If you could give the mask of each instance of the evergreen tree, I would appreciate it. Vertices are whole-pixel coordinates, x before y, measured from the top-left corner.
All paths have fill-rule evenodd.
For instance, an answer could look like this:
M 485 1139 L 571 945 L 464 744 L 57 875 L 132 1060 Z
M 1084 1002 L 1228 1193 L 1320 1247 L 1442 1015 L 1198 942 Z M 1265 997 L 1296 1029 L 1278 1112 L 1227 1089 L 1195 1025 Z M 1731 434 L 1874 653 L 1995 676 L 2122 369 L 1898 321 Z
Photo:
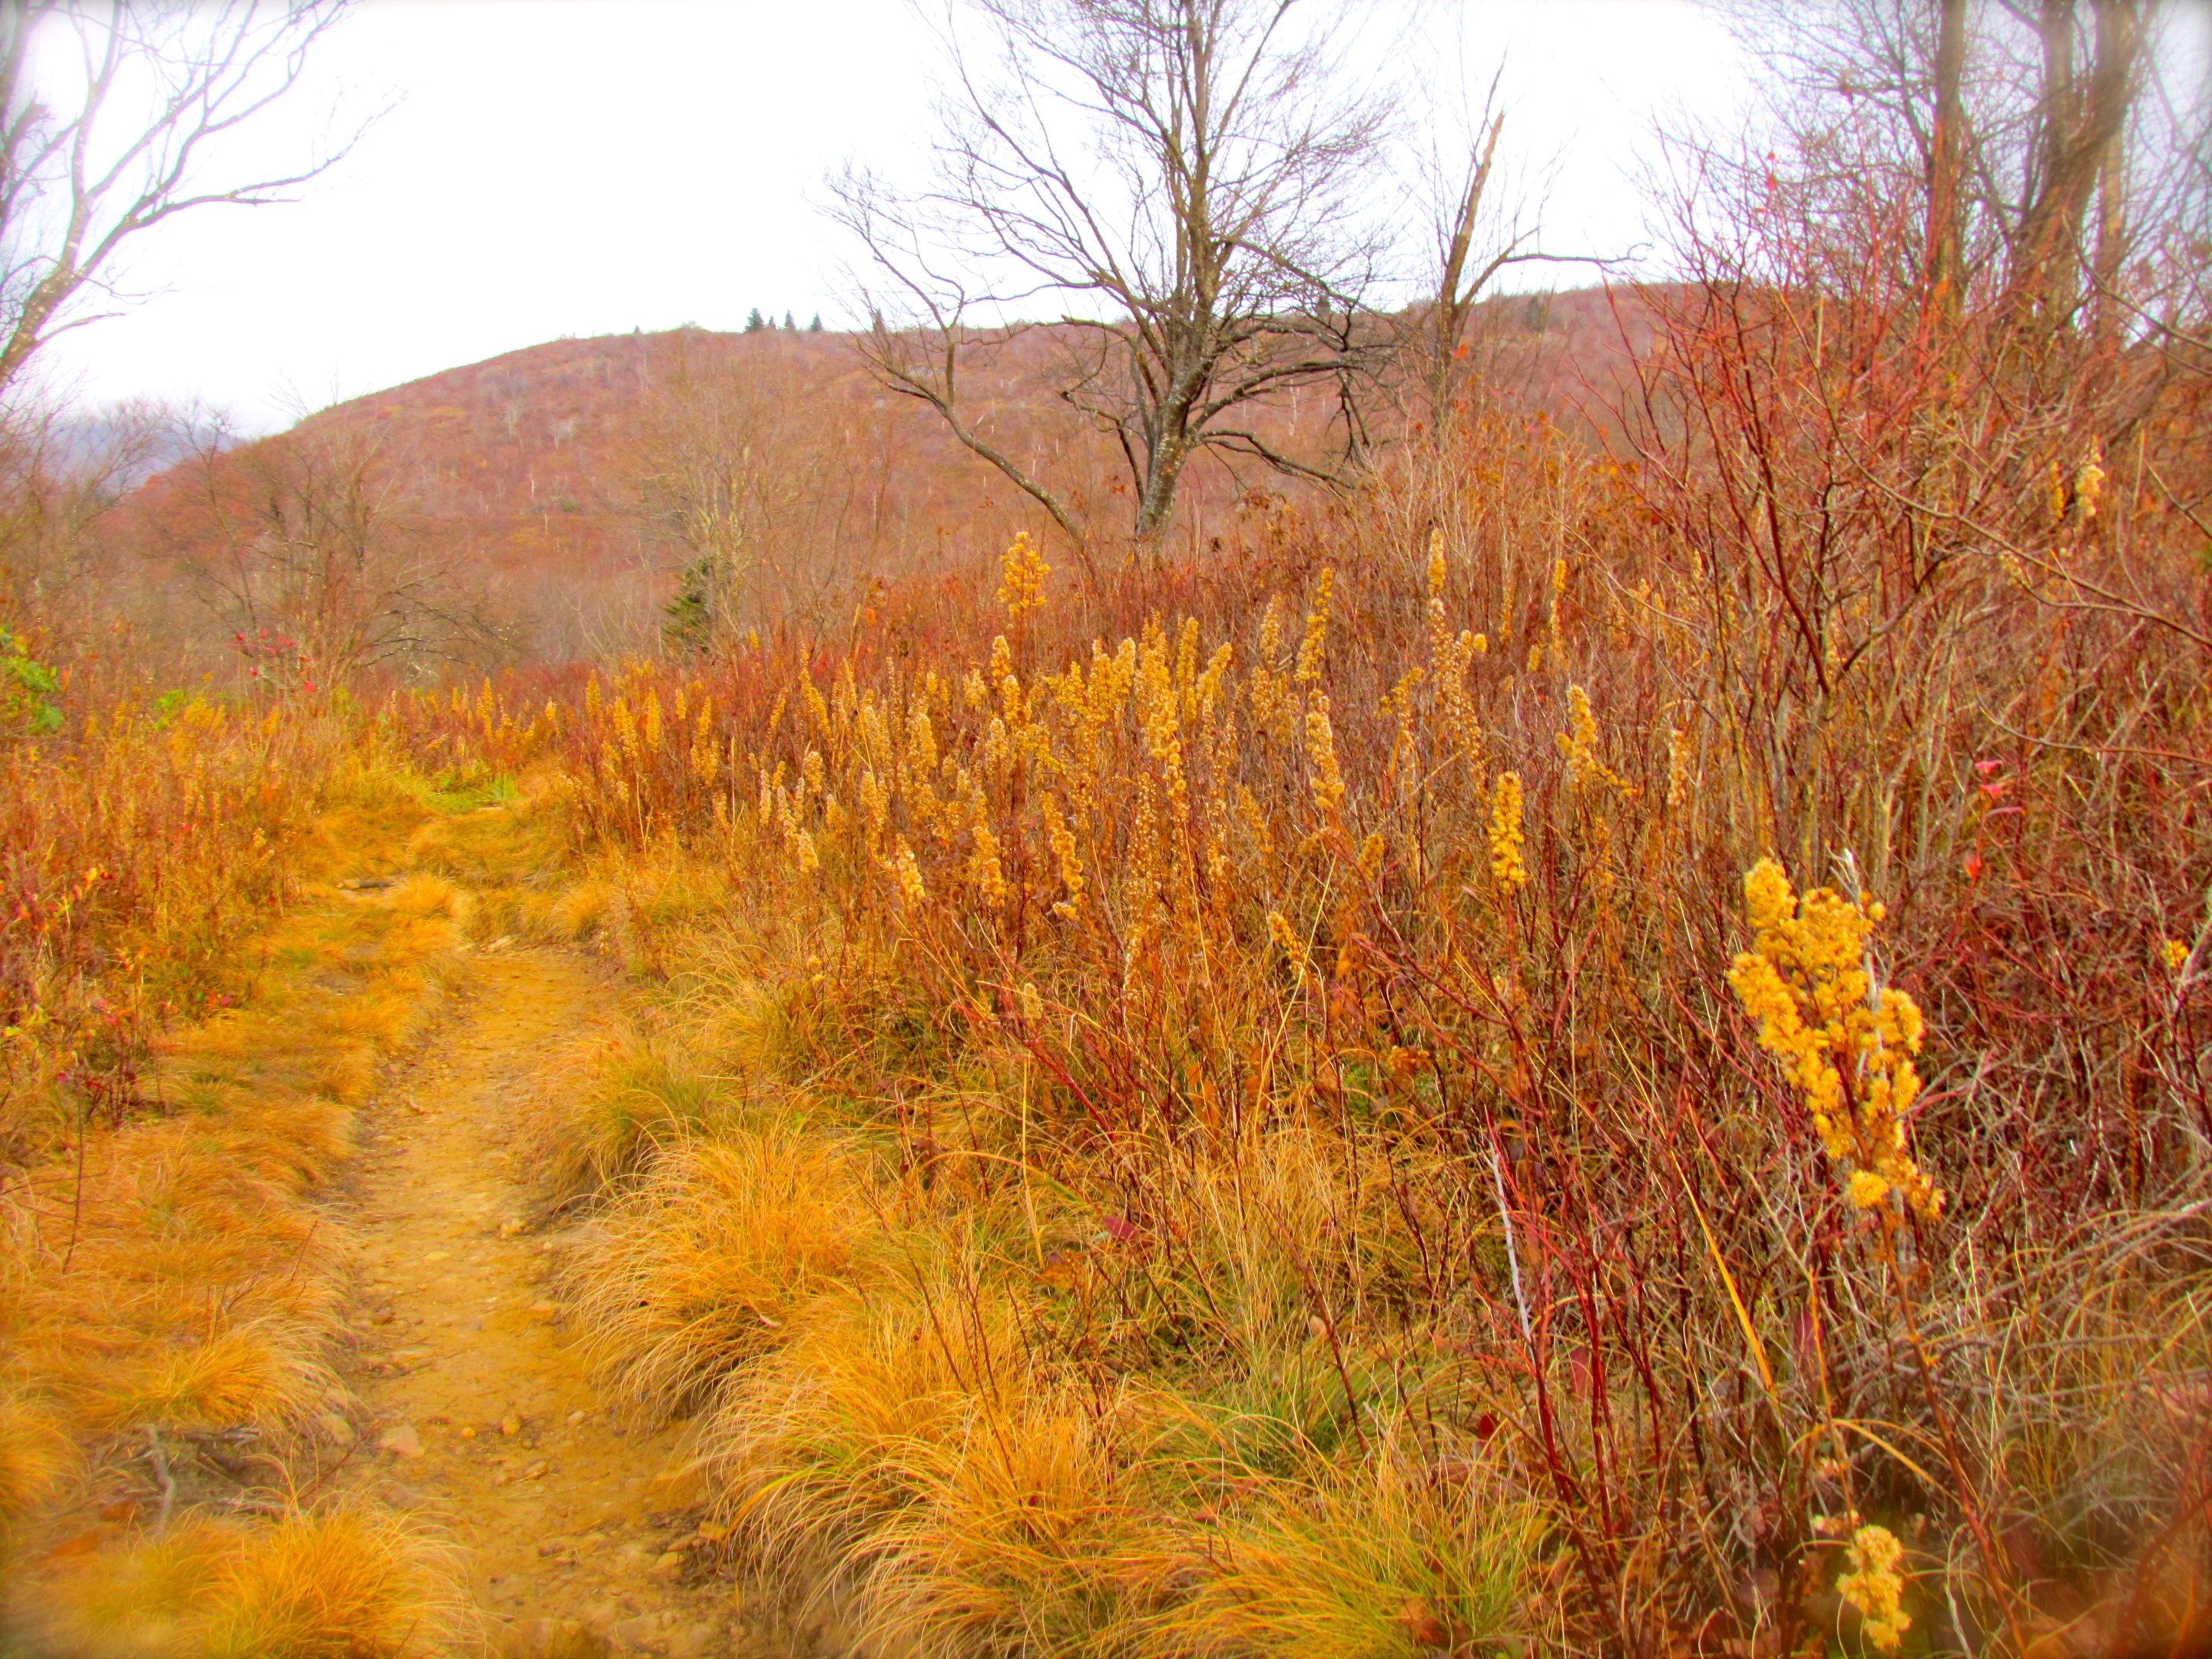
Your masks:
M 796 331 L 796 325 L 792 313 L 787 310 L 784 316 L 781 326 L 785 331 Z
M 714 631 L 715 593 L 718 584 L 715 561 L 710 556 L 685 566 L 681 573 L 676 594 L 664 606 L 663 638 L 670 650 L 696 655 L 703 653 L 711 643 Z
M 760 309 L 756 306 L 750 312 L 744 331 L 749 334 L 763 331 L 768 325 Z
M 814 316 L 809 326 L 808 331 L 817 333 L 823 332 L 823 325 L 820 315 L 817 312 Z

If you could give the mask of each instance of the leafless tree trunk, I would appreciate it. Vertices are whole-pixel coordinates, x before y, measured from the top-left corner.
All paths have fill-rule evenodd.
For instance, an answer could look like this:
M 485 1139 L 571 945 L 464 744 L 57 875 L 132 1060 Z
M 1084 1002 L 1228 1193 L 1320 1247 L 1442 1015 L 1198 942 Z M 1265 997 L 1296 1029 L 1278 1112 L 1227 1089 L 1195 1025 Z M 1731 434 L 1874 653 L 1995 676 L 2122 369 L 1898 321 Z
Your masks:
M 1966 146 L 1963 88 L 1966 40 L 1966 0 L 1937 0 L 1938 29 L 1934 64 L 1935 96 L 1928 175 L 1929 232 L 1928 287 L 1934 303 L 1955 316 L 1964 299 L 1960 191 Z
M 961 441 L 1029 495 L 1079 542 L 1090 530 L 1068 495 L 1037 473 L 963 397 L 965 358 L 1008 343 L 1020 331 L 993 327 L 1006 310 L 1040 301 L 1063 307 L 1059 394 L 1115 441 L 1132 479 L 1133 535 L 1149 544 L 1166 531 L 1186 465 L 1200 452 L 1250 459 L 1283 473 L 1341 477 L 1358 449 L 1358 421 L 1346 421 L 1335 453 L 1291 455 L 1251 416 L 1274 394 L 1311 384 L 1339 386 L 1364 341 L 1356 318 L 1380 242 L 1358 228 L 1360 199 L 1381 154 L 1382 104 L 1344 88 L 1321 27 L 1297 32 L 1296 0 L 974 0 L 995 58 L 986 71 L 951 29 L 955 68 L 930 191 L 902 196 L 871 173 L 851 172 L 839 184 L 840 215 L 875 270 L 866 295 L 878 321 L 863 347 L 881 382 L 935 409 Z
M 2023 216 L 2014 269 L 2020 293 L 2054 327 L 2071 322 L 2081 302 L 2087 213 L 2101 182 L 2117 183 L 2128 118 L 2140 87 L 2143 29 L 2134 0 L 2097 0 L 2090 63 L 2086 74 L 2077 68 L 2076 0 L 2043 0 L 2039 21 L 2042 52 L 2042 90 L 2034 189 Z M 2098 260 L 2118 259 L 2122 228 L 2117 200 L 2105 204 L 2102 216 L 2114 225 L 2111 245 L 2098 248 Z
M 45 343 L 100 315 L 80 310 L 88 295 L 106 294 L 121 252 L 143 233 L 183 212 L 217 204 L 266 204 L 341 159 L 350 140 L 290 171 L 248 179 L 212 180 L 203 176 L 229 137 L 287 94 L 300 80 L 309 49 L 341 15 L 346 0 L 229 0 L 204 7 L 63 0 L 8 0 L 0 5 L 0 393 L 4 393 Z

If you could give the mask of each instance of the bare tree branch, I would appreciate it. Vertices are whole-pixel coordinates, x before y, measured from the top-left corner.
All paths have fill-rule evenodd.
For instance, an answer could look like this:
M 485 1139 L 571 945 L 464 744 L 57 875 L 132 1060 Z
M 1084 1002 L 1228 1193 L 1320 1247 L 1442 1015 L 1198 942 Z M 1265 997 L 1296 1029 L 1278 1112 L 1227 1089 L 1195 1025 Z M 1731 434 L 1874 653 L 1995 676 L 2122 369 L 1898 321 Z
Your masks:
M 294 90 L 310 50 L 342 15 L 348 0 L 229 0 L 205 8 L 98 3 L 98 0 L 16 0 L 0 7 L 0 393 L 4 393 L 40 348 L 59 334 L 110 313 L 72 314 L 88 293 L 107 292 L 121 252 L 143 233 L 180 214 L 214 204 L 259 205 L 278 201 L 344 157 L 362 131 L 289 172 L 227 182 L 204 177 L 223 140 Z M 59 49 L 62 36 L 73 37 L 74 53 Z
M 1006 345 L 1021 331 L 993 325 L 1012 307 L 1047 297 L 1064 313 L 1055 332 L 1066 347 L 1059 396 L 1112 438 L 1129 467 L 1138 540 L 1164 533 L 1188 460 L 1208 447 L 1259 455 L 1245 433 L 1216 434 L 1212 423 L 1231 409 L 1304 385 L 1345 387 L 1366 341 L 1346 325 L 1373 280 L 1381 236 L 1361 230 L 1358 205 L 1382 155 L 1382 102 L 1341 82 L 1320 32 L 1296 33 L 1297 0 L 971 0 L 989 45 L 981 62 L 956 24 L 945 34 L 952 59 L 931 186 L 917 195 L 896 195 L 873 175 L 853 170 L 836 183 L 837 212 L 873 272 L 862 284 L 877 319 L 864 350 L 885 386 L 931 404 L 963 443 L 1038 502 L 1073 540 L 1088 535 L 1071 501 L 1008 451 L 960 401 L 962 358 Z M 1330 466 L 1263 449 L 1270 465 L 1310 477 L 1337 477 L 1358 447 L 1357 422 L 1347 410 L 1345 458 Z

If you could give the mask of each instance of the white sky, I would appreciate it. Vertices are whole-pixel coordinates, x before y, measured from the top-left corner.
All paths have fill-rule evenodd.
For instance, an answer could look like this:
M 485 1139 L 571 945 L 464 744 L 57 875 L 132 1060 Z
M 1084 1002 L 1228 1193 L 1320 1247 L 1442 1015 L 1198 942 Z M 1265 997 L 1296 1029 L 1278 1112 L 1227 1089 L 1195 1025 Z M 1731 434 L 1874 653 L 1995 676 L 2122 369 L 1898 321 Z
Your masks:
M 825 173 L 852 158 L 896 173 L 912 169 L 927 131 L 930 31 L 903 0 L 365 0 L 323 45 L 306 85 L 259 127 L 251 143 L 272 171 L 296 163 L 341 108 L 393 105 L 351 155 L 290 205 L 204 209 L 149 234 L 126 273 L 135 300 L 125 314 L 60 337 L 44 363 L 52 386 L 85 409 L 141 396 L 228 408 L 248 430 L 285 425 L 295 413 L 557 337 L 677 326 L 738 327 L 751 307 L 840 324 L 838 271 L 848 250 L 820 210 Z M 1632 170 L 1650 151 L 1653 117 L 1676 106 L 1723 111 L 1741 97 L 1740 58 L 1721 21 L 1705 10 L 1656 0 L 1447 0 L 1423 20 L 1431 40 L 1460 36 L 1479 94 L 1500 52 L 1507 61 L 1505 151 L 1524 168 L 1556 167 L 1544 239 L 1556 251 L 1626 252 L 1644 231 Z

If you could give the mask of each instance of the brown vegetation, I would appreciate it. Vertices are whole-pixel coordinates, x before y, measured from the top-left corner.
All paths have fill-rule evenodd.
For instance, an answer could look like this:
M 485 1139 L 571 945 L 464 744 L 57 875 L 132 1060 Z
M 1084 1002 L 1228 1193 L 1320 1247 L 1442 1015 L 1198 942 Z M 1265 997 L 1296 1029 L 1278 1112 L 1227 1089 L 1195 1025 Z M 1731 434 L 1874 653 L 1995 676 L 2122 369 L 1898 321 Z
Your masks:
M 1426 311 L 1389 319 L 1415 396 L 1340 491 L 1284 495 L 1194 472 L 1174 537 L 1043 538 L 951 431 L 904 423 L 834 339 L 781 335 L 565 343 L 535 354 L 606 420 L 497 414 L 509 361 L 319 417 L 327 434 L 381 420 L 426 536 L 468 512 L 508 523 L 495 557 L 538 560 L 555 534 L 538 476 L 600 483 L 576 545 L 665 546 L 686 585 L 653 592 L 624 653 L 383 694 L 274 675 L 247 707 L 115 696 L 98 720 L 21 663 L 6 763 L 35 802 L 0 820 L 13 923 L 0 957 L 23 1079 L 7 1117 L 31 1249 L 0 1302 L 11 1332 L 72 1329 L 122 1358 L 89 1382 L 35 1342 L 10 1347 L 6 1477 L 25 1492 L 189 1420 L 293 1424 L 318 1385 L 319 1304 L 254 1269 L 300 1237 L 301 1194 L 338 1153 L 356 1064 L 255 1038 L 283 1087 L 249 1103 L 217 1072 L 205 1128 L 144 1086 L 243 1022 L 169 1027 L 235 961 L 246 915 L 313 867 L 305 823 L 397 756 L 417 800 L 529 781 L 511 836 L 436 853 L 485 926 L 605 951 L 638 988 L 625 1036 L 569 1054 L 521 1115 L 550 1208 L 585 1228 L 568 1289 L 608 1387 L 642 1415 L 688 1419 L 722 1566 L 833 1605 L 872 1651 L 942 1654 L 1852 1653 L 2195 1654 L 2212 1644 L 2212 1351 L 2204 1168 L 2212 1135 L 2212 591 L 2203 156 L 2133 5 L 2055 3 L 2029 28 L 1954 5 L 1846 7 L 1782 40 L 1772 149 L 1678 146 L 1680 283 L 1604 295 L 1614 347 L 1585 357 L 1577 420 L 1547 407 L 1559 362 L 1525 342 L 1437 343 Z M 993 443 L 1052 461 L 1056 500 L 1157 477 L 1085 408 L 1028 396 L 1064 338 L 1012 337 Z M 155 1222 L 173 1212 L 221 1239 L 175 1269 L 236 1287 L 234 1323 L 182 1343 Z M 374 905 L 395 953 L 463 902 L 431 878 Z M 237 1546 L 194 1522 L 146 1546 L 144 1573 L 195 1552 L 243 1584 Z M 280 450 L 205 462 L 214 498 Z M 140 506 L 173 525 L 191 474 L 171 474 Z M 1137 317 L 1071 334 L 1143 355 Z M 278 979 L 246 1018 L 272 1023 L 305 988 Z M 1274 405 L 1286 431 L 1343 416 Z

